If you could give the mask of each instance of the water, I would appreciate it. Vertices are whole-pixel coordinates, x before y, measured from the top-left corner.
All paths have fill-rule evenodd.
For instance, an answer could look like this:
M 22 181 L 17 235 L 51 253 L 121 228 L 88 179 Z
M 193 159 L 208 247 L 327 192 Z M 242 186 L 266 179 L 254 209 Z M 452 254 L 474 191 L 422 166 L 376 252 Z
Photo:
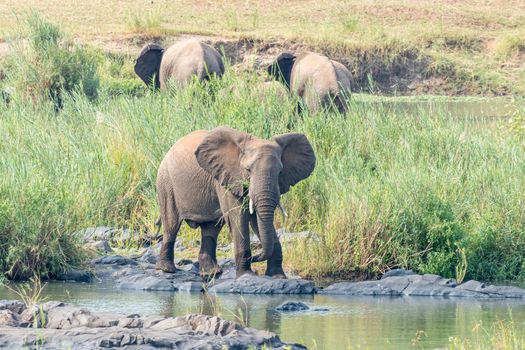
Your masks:
M 374 108 L 378 108 L 382 111 L 389 111 L 396 115 L 408 115 L 412 116 L 429 115 L 449 116 L 458 118 L 465 117 L 477 119 L 481 119 L 492 118 L 499 119 L 511 116 L 518 106 L 522 106 L 522 102 L 511 101 L 511 99 L 498 97 L 492 98 L 441 97 L 437 96 L 403 97 L 381 97 L 363 94 L 354 94 L 354 101 L 365 109 Z
M 473 328 L 481 322 L 487 330 L 494 321 L 512 319 L 517 323 L 525 323 L 525 300 L 486 300 L 452 299 L 421 297 L 354 297 L 318 295 L 304 296 L 216 295 L 208 296 L 198 293 L 119 291 L 103 284 L 53 283 L 47 284 L 43 294 L 47 300 L 58 300 L 68 302 L 93 310 L 130 314 L 175 316 L 196 313 L 214 314 L 218 311 L 222 317 L 233 320 L 246 319 L 249 326 L 260 329 L 266 329 L 276 333 L 285 341 L 302 343 L 314 350 L 316 343 L 317 349 L 346 349 L 350 344 L 356 349 L 383 349 L 387 350 L 430 349 L 447 346 L 449 336 L 473 337 Z M 275 307 L 285 300 L 299 300 L 313 307 L 328 308 L 330 311 L 306 312 L 284 314 L 274 311 Z M 0 299 L 13 299 L 18 297 L 4 288 L 0 288 Z M 422 335 L 416 345 L 411 344 L 418 334 Z

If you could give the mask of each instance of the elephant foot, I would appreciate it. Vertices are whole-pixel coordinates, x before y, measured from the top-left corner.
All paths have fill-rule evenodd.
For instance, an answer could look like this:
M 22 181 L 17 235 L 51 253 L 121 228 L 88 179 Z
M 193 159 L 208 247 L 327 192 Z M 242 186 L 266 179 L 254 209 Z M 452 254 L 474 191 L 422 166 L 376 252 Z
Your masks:
M 242 276 L 246 275 L 253 276 L 257 276 L 257 274 L 253 271 L 251 269 L 249 270 L 237 270 L 236 273 L 236 279 L 240 278 Z
M 265 274 L 267 276 L 278 279 L 287 279 L 287 277 L 282 269 L 282 268 L 278 269 L 267 270 Z
M 172 261 L 164 260 L 159 260 L 156 265 L 156 269 L 159 270 L 169 273 L 175 273 L 177 269 Z
M 221 275 L 223 271 L 221 267 L 217 263 L 216 259 L 210 255 L 206 253 L 199 253 L 199 273 L 201 277 L 206 278 L 212 278 Z

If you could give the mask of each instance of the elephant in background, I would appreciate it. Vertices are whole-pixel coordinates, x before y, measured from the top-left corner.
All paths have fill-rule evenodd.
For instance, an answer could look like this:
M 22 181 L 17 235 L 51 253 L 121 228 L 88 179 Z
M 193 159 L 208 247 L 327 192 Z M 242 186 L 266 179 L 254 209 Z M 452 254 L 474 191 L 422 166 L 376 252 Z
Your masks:
M 160 46 L 156 44 L 148 44 L 141 51 L 136 61 L 134 68 L 136 74 L 148 85 L 154 84 L 155 88 L 166 89 L 166 84 L 170 81 L 180 84 L 185 84 L 195 77 L 202 81 L 207 80 L 213 75 L 220 77 L 224 74 L 224 65 L 221 56 L 217 50 L 211 46 L 201 42 L 196 39 L 187 39 L 176 43 L 165 50 Z
M 274 225 L 275 208 L 280 207 L 280 196 L 289 191 L 290 187 L 309 176 L 315 167 L 316 157 L 305 134 L 291 133 L 276 136 L 269 140 L 264 140 L 243 132 L 226 127 L 218 127 L 211 131 L 201 130 L 190 133 L 175 143 L 162 160 L 157 174 L 157 198 L 160 209 L 160 217 L 163 230 L 163 242 L 157 268 L 166 272 L 175 272 L 174 257 L 174 244 L 181 224 L 184 220 L 191 228 L 201 228 L 201 246 L 199 256 L 200 274 L 205 277 L 221 273 L 216 258 L 217 237 L 224 223 L 228 224 L 233 237 L 237 277 L 252 272 L 250 263 L 267 261 L 266 275 L 286 278 L 282 266 L 282 250 Z M 263 252 L 253 257 L 250 248 L 250 225 L 261 242 Z
M 339 62 L 332 60 L 325 56 L 316 53 L 308 52 L 302 53 L 297 55 L 285 52 L 279 55 L 273 63 L 269 66 L 267 70 L 270 75 L 283 83 L 290 91 L 298 94 L 311 112 L 315 112 L 322 108 L 329 107 L 333 102 L 341 113 L 347 112 L 347 100 L 350 96 L 352 77 L 347 68 Z

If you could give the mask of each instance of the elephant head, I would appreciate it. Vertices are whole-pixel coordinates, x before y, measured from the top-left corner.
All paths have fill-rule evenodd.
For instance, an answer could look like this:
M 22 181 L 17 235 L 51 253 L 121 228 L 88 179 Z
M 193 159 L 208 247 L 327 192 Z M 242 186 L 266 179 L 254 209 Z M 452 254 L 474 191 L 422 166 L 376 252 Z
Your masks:
M 135 72 L 144 82 L 148 86 L 154 83 L 155 88 L 160 88 L 160 83 L 159 76 L 160 66 L 164 50 L 161 46 L 154 44 L 147 44 L 141 51 L 136 61 L 134 68 Z M 155 81 L 152 81 L 154 77 Z
M 269 66 L 267 70 L 269 75 L 280 81 L 286 86 L 290 89 L 290 82 L 292 69 L 296 59 L 296 56 L 290 53 L 286 52 L 281 54 L 277 57 L 276 61 Z
M 252 258 L 252 262 L 257 262 L 267 260 L 272 256 L 274 245 L 278 239 L 274 225 L 274 214 L 276 207 L 280 205 L 280 196 L 289 191 L 290 187 L 309 176 L 314 169 L 316 160 L 314 152 L 306 136 L 300 133 L 290 133 L 276 136 L 269 140 L 259 139 L 249 134 L 225 127 L 219 127 L 210 132 L 196 149 L 195 154 L 199 165 L 224 187 L 240 198 L 248 197 L 250 215 L 256 215 L 262 247 L 262 253 Z

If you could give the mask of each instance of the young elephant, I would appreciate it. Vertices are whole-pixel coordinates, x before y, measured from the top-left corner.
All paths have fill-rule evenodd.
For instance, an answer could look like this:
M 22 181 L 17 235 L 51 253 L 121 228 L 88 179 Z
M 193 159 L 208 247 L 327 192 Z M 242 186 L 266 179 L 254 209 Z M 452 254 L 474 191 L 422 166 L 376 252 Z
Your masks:
M 134 69 L 137 75 L 148 85 L 154 84 L 156 88 L 166 89 L 167 80 L 172 80 L 177 83 L 183 84 L 189 82 L 194 75 L 201 80 L 207 80 L 213 75 L 222 76 L 224 72 L 224 67 L 222 59 L 218 51 L 212 47 L 195 39 L 188 39 L 176 43 L 165 50 L 158 45 L 154 44 L 146 45 L 141 51 L 135 65 Z
M 268 73 L 280 81 L 288 87 L 290 91 L 298 94 L 303 100 L 310 111 L 315 112 L 321 107 L 325 108 L 334 103 L 338 110 L 342 113 L 346 112 L 347 108 L 346 100 L 350 94 L 352 76 L 346 67 L 337 61 L 331 60 L 325 56 L 310 52 L 306 52 L 298 55 L 288 53 L 282 53 L 277 58 L 268 68 Z
M 221 272 L 216 259 L 217 237 L 224 223 L 228 223 L 234 242 L 236 270 L 237 277 L 251 272 L 251 262 L 267 261 L 266 275 L 285 278 L 282 266 L 282 251 L 273 222 L 275 209 L 280 205 L 280 197 L 299 181 L 308 177 L 314 169 L 316 160 L 312 147 L 304 134 L 292 133 L 275 136 L 269 142 L 246 133 L 226 127 L 219 127 L 210 131 L 201 130 L 193 132 L 176 142 L 165 156 L 160 165 L 157 178 L 157 197 L 160 208 L 161 223 L 164 231 L 163 242 L 157 268 L 166 272 L 175 272 L 174 259 L 174 244 L 182 221 L 186 221 L 191 228 L 201 227 L 201 247 L 199 255 L 200 272 L 202 276 L 214 275 Z M 254 230 L 262 245 L 262 251 L 259 255 L 251 256 L 249 226 Z

